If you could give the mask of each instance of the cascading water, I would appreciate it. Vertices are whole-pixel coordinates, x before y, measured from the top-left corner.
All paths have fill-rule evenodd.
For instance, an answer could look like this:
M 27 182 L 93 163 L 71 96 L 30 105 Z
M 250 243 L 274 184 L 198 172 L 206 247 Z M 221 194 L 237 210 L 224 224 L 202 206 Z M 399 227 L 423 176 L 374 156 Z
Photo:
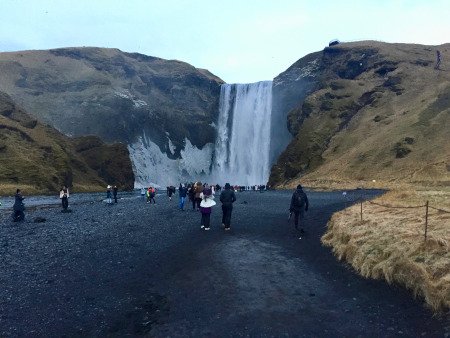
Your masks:
M 211 177 L 221 182 L 229 182 L 233 184 L 245 185 L 266 184 L 269 176 L 269 160 L 271 121 L 272 93 L 272 81 L 265 81 L 249 84 L 224 84 L 221 88 L 218 125 L 218 136 L 216 142 L 214 159 Z

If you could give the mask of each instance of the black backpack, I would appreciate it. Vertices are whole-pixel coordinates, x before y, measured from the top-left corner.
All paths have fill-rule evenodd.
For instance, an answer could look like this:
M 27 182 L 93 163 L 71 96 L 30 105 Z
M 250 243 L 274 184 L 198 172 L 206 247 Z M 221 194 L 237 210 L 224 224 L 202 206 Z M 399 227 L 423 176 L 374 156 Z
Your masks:
M 296 194 L 295 205 L 301 208 L 303 208 L 305 206 L 306 200 L 306 196 L 304 192 L 303 191 L 299 192 L 297 190 Z

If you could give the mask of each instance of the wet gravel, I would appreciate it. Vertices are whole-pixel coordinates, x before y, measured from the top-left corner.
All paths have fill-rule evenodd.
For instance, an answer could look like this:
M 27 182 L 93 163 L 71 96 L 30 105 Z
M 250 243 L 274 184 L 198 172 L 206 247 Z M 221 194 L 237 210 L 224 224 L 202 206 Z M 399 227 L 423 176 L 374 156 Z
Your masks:
M 320 238 L 331 215 L 360 196 L 362 191 L 348 192 L 346 196 L 339 192 L 308 192 L 311 206 L 305 221 L 307 234 L 301 238 L 287 221 L 290 192 L 238 192 L 232 218 L 232 231 L 224 232 L 220 225 L 220 206 L 213 207 L 212 228 L 209 232 L 200 230 L 200 214 L 189 207 L 183 212 L 177 209 L 177 199 L 170 201 L 163 195 L 158 196 L 156 205 L 148 205 L 138 196 L 127 194 L 115 205 L 106 205 L 98 195 L 84 195 L 70 205 L 72 213 L 62 213 L 58 205 L 35 206 L 26 212 L 26 222 L 12 223 L 8 209 L 0 209 L 0 337 L 28 336 L 39 337 L 62 336 L 188 336 L 196 337 L 239 336 L 321 336 L 328 337 L 406 336 L 443 337 L 449 334 L 450 324 L 446 315 L 435 316 L 406 290 L 380 281 L 367 280 L 358 276 L 345 264 L 337 262 L 329 250 L 320 245 Z M 367 199 L 380 192 L 370 191 L 363 194 Z M 46 218 L 45 222 L 33 223 L 37 217 Z

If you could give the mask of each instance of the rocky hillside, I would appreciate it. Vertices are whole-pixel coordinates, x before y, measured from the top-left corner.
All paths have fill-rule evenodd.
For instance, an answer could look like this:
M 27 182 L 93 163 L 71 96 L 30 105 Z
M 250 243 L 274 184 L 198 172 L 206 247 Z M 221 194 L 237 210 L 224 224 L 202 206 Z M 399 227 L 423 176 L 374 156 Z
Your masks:
M 62 185 L 68 185 L 78 191 L 100 191 L 105 190 L 106 184 L 116 184 L 122 189 L 132 189 L 134 178 L 128 152 L 125 146 L 121 144 L 107 145 L 97 138 L 88 138 L 72 139 L 65 136 L 48 125 L 44 125 L 17 105 L 13 101 L 7 94 L 0 92 L 0 194 L 13 194 L 18 187 L 25 189 L 27 194 L 34 193 L 56 193 Z
M 272 169 L 269 184 L 281 186 L 294 186 L 299 181 L 320 181 L 326 185 L 335 182 L 369 181 L 450 184 L 450 44 L 434 46 L 403 44 L 392 44 L 367 41 L 341 44 L 307 56 L 301 59 L 274 80 L 274 91 L 277 86 L 291 100 L 297 100 L 288 114 L 288 128 L 293 138 Z M 289 92 L 300 79 L 308 84 L 300 95 L 298 91 Z M 435 69 L 437 49 L 442 53 L 442 63 L 439 70 Z
M 176 60 L 167 60 L 134 53 L 125 53 L 115 49 L 93 48 L 65 48 L 52 50 L 0 53 L 0 90 L 6 92 L 18 103 L 42 121 L 51 125 L 68 136 L 96 135 L 108 143 L 118 141 L 128 145 L 138 181 L 145 185 L 172 176 L 179 180 L 178 173 L 194 174 L 208 168 L 209 164 L 204 164 L 197 154 L 211 152 L 215 136 L 214 122 L 217 117 L 221 80 L 207 71 Z

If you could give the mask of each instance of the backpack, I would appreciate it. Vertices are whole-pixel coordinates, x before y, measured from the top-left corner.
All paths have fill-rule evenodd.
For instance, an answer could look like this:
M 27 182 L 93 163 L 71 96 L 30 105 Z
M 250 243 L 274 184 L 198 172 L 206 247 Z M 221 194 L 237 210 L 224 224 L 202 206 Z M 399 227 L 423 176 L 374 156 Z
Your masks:
M 296 192 L 296 194 L 295 205 L 301 208 L 303 208 L 304 207 L 306 202 L 305 201 L 306 197 L 304 192 L 302 191 L 300 192 Z

